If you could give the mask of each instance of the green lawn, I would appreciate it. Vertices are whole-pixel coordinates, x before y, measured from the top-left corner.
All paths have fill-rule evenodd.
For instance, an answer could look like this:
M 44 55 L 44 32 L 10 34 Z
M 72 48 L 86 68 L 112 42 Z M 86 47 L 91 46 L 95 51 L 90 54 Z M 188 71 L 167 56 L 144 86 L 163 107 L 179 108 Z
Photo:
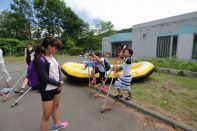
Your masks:
M 197 62 L 192 61 L 188 60 L 182 60 L 174 58 L 156 58 L 148 59 L 139 58 L 135 59 L 136 62 L 143 61 L 149 61 L 153 64 L 158 67 L 170 68 L 173 69 L 184 70 L 193 71 L 197 72 Z
M 25 61 L 25 60 L 24 56 L 5 56 L 4 59 L 6 63 L 14 62 L 19 61 Z M 66 54 L 64 55 L 56 55 L 57 60 L 58 59 L 67 58 L 77 58 L 77 56 L 73 56 Z
M 194 127 L 197 128 L 197 77 L 192 77 L 178 76 L 167 74 L 155 72 L 146 80 L 142 82 L 132 84 L 132 89 L 134 97 L 133 102 L 139 104 L 159 112 L 167 116 L 169 116 L 183 123 Z M 116 93 L 115 89 L 112 89 L 112 94 L 116 94 Z
M 19 61 L 25 61 L 25 60 L 24 56 L 5 56 L 4 59 L 6 63 L 14 62 Z

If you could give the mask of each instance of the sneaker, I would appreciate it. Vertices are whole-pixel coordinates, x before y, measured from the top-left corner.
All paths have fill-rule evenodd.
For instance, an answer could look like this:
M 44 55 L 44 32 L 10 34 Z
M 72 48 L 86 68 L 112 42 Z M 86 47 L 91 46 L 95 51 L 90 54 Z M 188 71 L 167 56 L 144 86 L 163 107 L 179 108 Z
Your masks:
M 107 91 L 107 87 L 106 86 L 102 86 L 101 89 L 101 91 L 106 92 Z
M 2 88 L 4 89 L 0 90 L 0 93 L 3 94 L 8 94 L 11 90 L 11 88 Z
M 68 126 L 68 122 L 66 121 L 62 121 L 64 122 L 59 122 L 58 124 L 53 126 L 52 129 L 52 131 L 58 131 L 62 129 L 67 127 Z
M 125 97 L 125 100 L 130 100 L 134 98 L 131 96 L 127 96 L 129 97 Z
M 117 95 L 113 98 L 118 99 L 119 99 L 123 97 L 123 95 Z
M 26 90 L 24 88 L 20 88 L 20 89 L 13 91 L 16 93 L 25 93 Z

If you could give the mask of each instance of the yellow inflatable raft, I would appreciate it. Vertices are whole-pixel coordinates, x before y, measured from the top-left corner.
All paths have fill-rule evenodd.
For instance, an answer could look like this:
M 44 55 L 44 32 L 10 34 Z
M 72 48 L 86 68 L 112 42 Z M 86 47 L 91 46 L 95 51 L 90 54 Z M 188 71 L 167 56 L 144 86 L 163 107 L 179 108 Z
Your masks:
M 88 67 L 85 66 L 85 64 L 76 63 L 72 62 L 66 62 L 66 63 L 62 65 L 61 70 L 65 76 L 67 76 L 68 79 L 73 80 L 83 81 L 87 81 L 89 77 L 88 72 Z M 133 63 L 131 66 L 132 81 L 139 81 L 143 80 L 149 76 L 154 72 L 155 68 L 155 67 L 152 63 L 148 62 L 140 62 L 136 63 Z M 122 73 L 122 70 L 119 70 L 117 74 L 114 78 L 118 78 Z M 110 79 L 114 76 L 114 72 L 112 71 L 109 76 L 109 80 Z M 91 73 L 92 68 L 90 66 L 89 70 Z M 96 77 L 100 76 L 99 75 L 97 72 Z M 106 72 L 109 73 L 110 71 Z

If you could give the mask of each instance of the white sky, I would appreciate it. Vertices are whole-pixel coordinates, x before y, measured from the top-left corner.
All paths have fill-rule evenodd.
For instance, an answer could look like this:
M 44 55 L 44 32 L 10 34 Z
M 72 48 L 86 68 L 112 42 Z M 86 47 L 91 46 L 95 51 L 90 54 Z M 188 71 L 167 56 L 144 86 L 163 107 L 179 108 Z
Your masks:
M 79 16 L 80 17 L 87 21 L 91 23 L 92 19 L 101 19 L 106 21 L 110 21 L 114 24 L 116 29 L 130 28 L 131 27 L 136 24 L 140 24 L 141 23 L 159 19 L 177 15 L 192 12 L 197 11 L 197 0 L 64 0 L 66 4 L 74 10 Z

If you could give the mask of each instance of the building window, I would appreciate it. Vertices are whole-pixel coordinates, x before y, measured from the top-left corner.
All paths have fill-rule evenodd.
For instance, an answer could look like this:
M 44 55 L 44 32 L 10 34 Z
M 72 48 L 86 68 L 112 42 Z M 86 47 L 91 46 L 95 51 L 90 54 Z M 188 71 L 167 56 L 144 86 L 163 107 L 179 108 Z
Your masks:
M 192 55 L 192 59 L 197 59 L 197 34 L 194 35 L 193 49 Z
M 170 41 L 171 37 L 169 36 L 165 36 L 163 37 L 158 37 L 157 40 L 157 46 L 156 57 L 163 58 L 169 57 L 170 49 Z
M 143 34 L 143 39 L 147 38 L 146 37 L 146 34 L 144 32 Z
M 173 36 L 172 50 L 172 57 L 176 57 L 177 46 L 178 36 Z

